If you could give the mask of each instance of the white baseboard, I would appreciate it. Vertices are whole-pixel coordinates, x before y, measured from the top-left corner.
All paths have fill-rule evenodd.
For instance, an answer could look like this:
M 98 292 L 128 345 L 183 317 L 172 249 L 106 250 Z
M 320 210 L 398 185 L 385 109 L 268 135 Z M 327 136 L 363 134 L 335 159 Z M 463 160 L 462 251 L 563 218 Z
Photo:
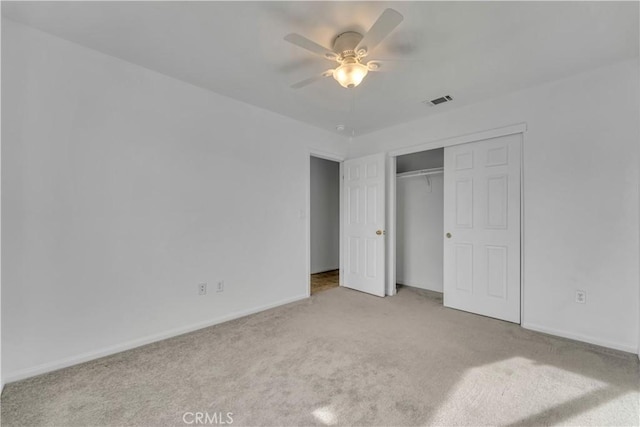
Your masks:
M 302 300 L 308 298 L 307 294 L 283 300 L 270 304 L 246 310 L 236 312 L 206 321 L 179 328 L 173 329 L 126 342 L 112 346 L 47 363 L 10 373 L 4 376 L 3 388 L 5 383 L 10 383 L 45 373 L 68 367 L 114 354 L 155 342 L 170 338 L 218 324 L 287 304 Z
M 562 331 L 555 329 L 542 326 L 523 321 L 521 325 L 523 328 L 538 332 L 561 337 L 609 348 L 630 353 L 638 353 L 638 348 L 623 344 L 611 342 L 589 336 Z
M 397 280 L 397 285 L 400 285 L 416 289 L 425 290 L 438 293 L 443 293 L 443 289 L 435 289 L 427 285 L 417 284 L 405 284 L 403 281 Z
M 322 273 L 338 270 L 339 270 L 339 267 L 334 267 L 336 268 L 330 267 L 332 268 L 322 268 L 314 270 L 311 270 L 310 275 Z

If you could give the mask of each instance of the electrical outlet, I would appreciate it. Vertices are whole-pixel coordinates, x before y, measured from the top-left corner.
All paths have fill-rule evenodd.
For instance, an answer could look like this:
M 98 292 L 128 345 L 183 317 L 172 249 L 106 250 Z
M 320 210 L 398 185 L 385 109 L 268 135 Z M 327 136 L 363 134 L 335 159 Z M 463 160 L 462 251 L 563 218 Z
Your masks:
M 576 290 L 575 298 L 575 302 L 581 304 L 585 304 L 586 302 L 586 291 L 582 290 Z
M 198 294 L 201 295 L 206 295 L 207 291 L 207 284 L 205 283 L 202 283 L 198 284 Z
M 224 291 L 224 281 L 220 280 L 222 281 L 218 281 L 217 286 L 216 292 L 218 292 L 219 293 Z

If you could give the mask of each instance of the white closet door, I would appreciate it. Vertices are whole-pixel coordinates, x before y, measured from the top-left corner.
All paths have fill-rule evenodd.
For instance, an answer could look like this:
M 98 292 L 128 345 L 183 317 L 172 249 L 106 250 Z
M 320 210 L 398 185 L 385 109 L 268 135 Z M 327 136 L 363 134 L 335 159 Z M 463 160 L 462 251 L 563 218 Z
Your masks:
M 385 154 L 381 154 L 345 161 L 343 166 L 344 176 L 343 233 L 343 252 L 345 259 L 343 274 L 343 286 L 382 297 L 385 296 L 385 235 L 384 231 L 385 221 Z
M 445 148 L 444 211 L 444 305 L 450 307 L 513 322 L 520 323 L 520 190 L 521 133 L 497 138 Z

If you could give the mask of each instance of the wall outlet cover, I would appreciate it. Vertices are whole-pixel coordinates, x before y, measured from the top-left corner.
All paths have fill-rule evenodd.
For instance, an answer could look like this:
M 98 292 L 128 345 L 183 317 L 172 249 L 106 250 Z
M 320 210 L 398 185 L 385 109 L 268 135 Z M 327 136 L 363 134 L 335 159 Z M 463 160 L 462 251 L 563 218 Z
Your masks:
M 207 284 L 205 283 L 199 283 L 198 286 L 198 295 L 206 295 L 207 291 Z

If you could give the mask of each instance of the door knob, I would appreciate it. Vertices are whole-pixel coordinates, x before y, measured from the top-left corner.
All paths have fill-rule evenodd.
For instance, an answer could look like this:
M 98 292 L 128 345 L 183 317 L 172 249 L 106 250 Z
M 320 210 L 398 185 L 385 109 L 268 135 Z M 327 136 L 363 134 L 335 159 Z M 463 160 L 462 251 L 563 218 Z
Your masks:
M 384 234 L 384 231 L 382 230 L 377 230 L 376 233 L 376 235 L 380 235 Z
M 449 238 L 453 237 L 452 236 L 452 234 L 448 232 L 447 234 L 446 232 L 446 237 Z

